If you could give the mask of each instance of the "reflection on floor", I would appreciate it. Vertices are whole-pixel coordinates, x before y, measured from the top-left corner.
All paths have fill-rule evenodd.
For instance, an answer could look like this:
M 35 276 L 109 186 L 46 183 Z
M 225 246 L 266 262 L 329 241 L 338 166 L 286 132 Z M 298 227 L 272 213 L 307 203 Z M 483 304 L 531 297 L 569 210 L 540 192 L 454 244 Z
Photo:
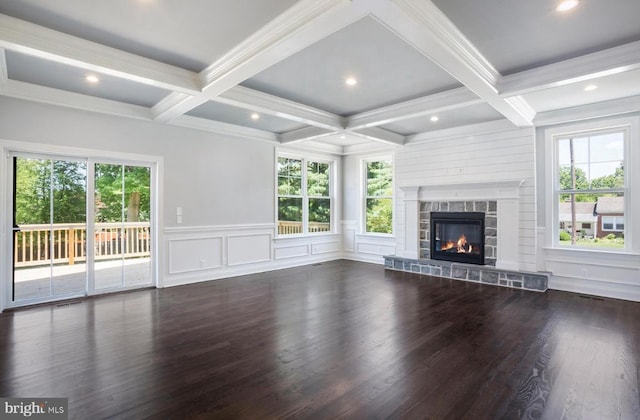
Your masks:
M 74 294 L 82 294 L 86 289 L 86 263 L 77 263 L 73 265 L 59 265 L 16 269 L 15 274 L 15 301 L 23 301 L 51 296 Z M 151 266 L 149 258 L 131 258 L 126 260 L 99 261 L 95 263 L 95 290 L 147 285 L 151 283 Z M 50 275 L 52 280 L 50 285 Z

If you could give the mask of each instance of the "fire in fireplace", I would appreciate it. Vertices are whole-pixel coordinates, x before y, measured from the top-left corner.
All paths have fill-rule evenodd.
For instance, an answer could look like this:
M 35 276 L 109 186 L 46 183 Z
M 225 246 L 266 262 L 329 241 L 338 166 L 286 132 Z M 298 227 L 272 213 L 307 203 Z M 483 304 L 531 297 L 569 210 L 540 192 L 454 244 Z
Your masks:
M 431 212 L 430 219 L 430 254 L 432 259 L 461 262 L 484 265 L 485 230 L 484 226 L 485 214 L 481 212 Z

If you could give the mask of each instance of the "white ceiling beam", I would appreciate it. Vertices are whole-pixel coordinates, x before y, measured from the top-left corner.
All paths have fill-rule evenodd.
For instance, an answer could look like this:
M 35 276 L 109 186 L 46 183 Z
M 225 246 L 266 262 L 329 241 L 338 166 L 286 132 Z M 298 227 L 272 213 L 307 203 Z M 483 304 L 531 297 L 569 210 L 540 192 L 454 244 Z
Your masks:
M 640 68 L 640 40 L 631 43 L 552 64 L 502 77 L 497 86 L 501 96 L 512 96 L 589 80 L 600 77 L 634 70 Z
M 199 74 L 203 92 L 207 98 L 214 98 L 271 66 L 356 21 L 366 15 L 367 10 L 361 7 L 352 7 L 350 0 L 301 0 L 227 53 Z M 168 109 L 158 114 L 158 119 L 168 121 L 201 104 L 197 96 L 172 109 Z
M 359 137 L 378 142 L 395 145 L 403 145 L 406 139 L 405 136 L 377 127 L 367 127 L 357 130 L 359 131 L 349 131 L 349 134 Z
M 20 53 L 117 77 L 173 91 L 188 93 L 196 93 L 200 90 L 198 78 L 196 73 L 99 44 L 53 30 L 28 22 L 0 14 L 0 47 Z
M 302 104 L 258 91 L 238 85 L 230 89 L 218 96 L 213 98 L 216 102 L 223 103 L 261 113 L 278 117 L 329 130 L 343 130 L 346 124 L 344 118 L 328 112 Z
M 542 112 L 537 114 L 534 121 L 537 126 L 549 125 L 609 116 L 617 115 L 634 112 L 640 112 L 640 95 L 594 103 L 556 110 Z
M 522 100 L 517 107 L 500 96 L 496 87 L 501 75 L 477 49 L 431 1 L 421 0 L 391 0 L 386 7 L 375 11 L 375 15 L 400 37 L 437 64 L 517 126 L 531 126 L 536 112 Z
M 324 129 L 319 127 L 315 127 L 307 127 L 285 133 L 280 134 L 278 138 L 281 144 L 286 144 L 290 143 L 303 141 L 308 140 L 314 140 L 331 135 L 335 134 L 335 131 L 329 130 Z
M 363 128 L 398 122 L 404 120 L 411 119 L 434 113 L 438 113 L 446 111 L 476 104 L 484 102 L 479 97 L 465 87 L 461 87 L 455 89 L 399 103 L 354 115 L 348 119 L 347 129 L 355 130 Z
M 295 151 L 296 150 L 302 151 L 303 153 L 314 152 L 325 154 L 343 155 L 343 147 L 341 146 L 326 143 L 319 141 L 307 141 L 302 145 L 298 143 L 294 143 L 282 144 L 281 147 L 282 149 Z
M 387 144 L 381 142 L 373 143 L 367 142 L 369 143 L 364 143 L 346 146 L 342 147 L 342 155 L 365 154 L 392 152 L 397 145 L 393 145 Z
M 144 120 L 152 120 L 152 115 L 149 108 L 81 94 L 14 80 L 7 80 L 2 86 L 0 90 L 0 95 L 70 108 L 101 113 L 106 114 L 123 117 Z
M 156 121 L 161 122 L 168 122 L 177 117 L 206 102 L 207 102 L 207 98 L 203 96 L 199 96 L 178 92 L 172 92 L 152 107 L 152 113 Z
M 247 138 L 275 143 L 279 142 L 276 134 L 269 132 L 252 128 L 225 123 L 187 115 L 182 115 L 172 120 L 169 125 L 173 125 L 183 127 L 229 136 Z

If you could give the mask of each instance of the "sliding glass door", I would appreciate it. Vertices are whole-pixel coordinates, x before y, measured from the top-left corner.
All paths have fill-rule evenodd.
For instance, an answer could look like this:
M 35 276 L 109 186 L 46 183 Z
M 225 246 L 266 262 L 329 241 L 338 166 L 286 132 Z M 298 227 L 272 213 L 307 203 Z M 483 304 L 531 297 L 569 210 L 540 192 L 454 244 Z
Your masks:
M 152 258 L 153 245 L 151 228 L 152 208 L 151 166 L 95 162 L 91 160 L 15 154 L 13 158 L 12 275 L 10 287 L 10 306 L 14 306 L 153 285 Z

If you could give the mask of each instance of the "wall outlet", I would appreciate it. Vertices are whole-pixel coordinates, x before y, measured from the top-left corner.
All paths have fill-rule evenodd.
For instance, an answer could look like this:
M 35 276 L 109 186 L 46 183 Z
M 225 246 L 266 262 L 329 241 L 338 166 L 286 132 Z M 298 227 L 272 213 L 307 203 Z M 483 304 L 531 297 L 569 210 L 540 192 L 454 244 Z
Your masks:
M 205 259 L 201 259 L 200 262 L 200 268 L 205 268 L 206 263 Z
M 581 268 L 580 271 L 582 277 L 587 277 L 589 272 L 588 273 L 588 269 L 584 268 Z

